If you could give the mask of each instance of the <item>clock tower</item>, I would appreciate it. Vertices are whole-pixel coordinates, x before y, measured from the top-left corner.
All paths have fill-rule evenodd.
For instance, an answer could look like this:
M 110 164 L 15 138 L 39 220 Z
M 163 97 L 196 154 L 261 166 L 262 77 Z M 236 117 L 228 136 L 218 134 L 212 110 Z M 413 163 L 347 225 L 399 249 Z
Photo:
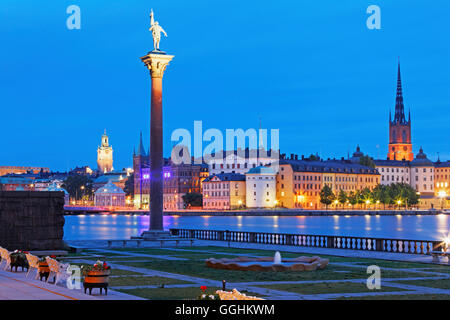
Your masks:
M 97 168 L 98 172 L 102 173 L 106 173 L 112 171 L 113 169 L 113 151 L 112 146 L 109 145 L 109 139 L 106 133 L 106 128 L 103 135 L 102 134 L 101 146 L 98 147 L 97 154 Z

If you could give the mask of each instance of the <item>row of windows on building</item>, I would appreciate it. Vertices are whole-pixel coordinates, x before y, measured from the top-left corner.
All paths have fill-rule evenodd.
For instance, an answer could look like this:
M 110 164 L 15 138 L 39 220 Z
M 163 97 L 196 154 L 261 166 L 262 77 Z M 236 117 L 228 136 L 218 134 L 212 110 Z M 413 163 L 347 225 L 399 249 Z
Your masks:
M 248 175 L 247 180 L 273 180 L 276 178 L 273 176 L 267 176 L 263 177 L 259 176 L 258 179 L 256 179 L 258 178 L 253 176 L 249 176 Z
M 422 187 L 423 190 L 427 190 L 427 185 L 425 184 L 423 184 Z M 431 184 L 429 190 L 433 190 L 433 184 Z M 416 191 L 419 191 L 419 185 L 416 185 Z
M 229 169 L 240 169 L 241 167 L 245 169 L 246 169 L 249 167 L 248 163 L 244 163 L 244 164 L 242 167 L 240 163 L 234 164 L 234 163 L 232 164 L 226 164 L 226 168 Z M 257 163 L 252 163 L 254 164 L 250 164 L 251 169 L 252 168 L 255 168 L 257 165 Z M 224 169 L 225 165 L 223 164 L 219 164 L 220 169 Z M 212 165 L 212 169 L 216 169 L 216 165 L 214 162 Z M 258 165 L 260 166 L 263 166 L 264 164 L 262 162 Z
M 221 207 L 219 208 L 227 207 L 229 206 L 229 202 L 228 201 L 220 202 L 207 202 L 205 201 L 204 203 L 205 207 L 213 208 L 214 207 Z
M 204 185 L 204 189 L 206 190 L 215 189 L 229 189 L 229 184 L 225 183 L 205 183 Z M 238 184 L 235 184 L 235 188 L 238 188 Z
M 228 191 L 207 191 L 209 192 L 204 192 L 206 197 L 214 197 L 229 196 L 230 194 L 230 192 Z M 235 195 L 238 196 L 238 191 L 235 191 Z
M 382 181 L 389 181 L 396 182 L 394 181 L 401 182 L 399 181 L 404 182 L 404 178 L 402 175 L 400 180 L 400 176 L 396 176 L 396 180 L 394 175 L 391 176 L 387 175 L 382 175 L 381 178 Z M 407 178 L 406 176 L 406 182 L 410 181 L 409 180 L 408 176 Z M 386 180 L 385 178 L 386 176 Z
M 403 167 L 402 169 L 396 168 L 386 168 L 386 172 L 395 172 L 399 173 L 399 172 L 403 173 L 404 171 Z M 385 168 L 381 168 L 381 172 L 385 172 Z M 408 174 L 409 170 L 407 167 L 405 170 L 406 174 L 407 172 Z

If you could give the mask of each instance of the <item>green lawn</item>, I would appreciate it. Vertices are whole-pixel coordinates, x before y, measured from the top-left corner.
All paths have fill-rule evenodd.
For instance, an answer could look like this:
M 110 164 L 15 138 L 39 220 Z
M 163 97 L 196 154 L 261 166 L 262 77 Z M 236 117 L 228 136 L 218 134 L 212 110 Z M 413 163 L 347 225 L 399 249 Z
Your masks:
M 402 289 L 398 289 L 393 287 L 383 286 L 378 290 L 372 290 L 368 289 L 365 283 L 339 282 L 328 283 L 324 282 L 322 283 L 292 284 L 258 285 L 258 287 L 291 292 L 303 294 L 311 294 L 346 293 L 375 292 L 384 292 L 405 291 Z
M 399 281 L 395 281 L 396 283 L 412 285 L 419 286 L 429 287 L 441 289 L 450 290 L 450 279 L 445 279 L 443 280 L 411 280 Z
M 145 289 L 120 289 L 116 291 L 118 291 L 137 296 L 147 299 L 154 300 L 196 300 L 198 296 L 202 294 L 202 292 L 199 287 L 189 287 L 185 288 L 167 288 Z M 222 289 L 213 287 L 207 289 L 206 294 L 214 294 L 216 290 Z
M 342 299 L 360 299 L 379 300 L 392 299 L 396 300 L 407 299 L 450 299 L 450 279 L 444 280 L 426 280 L 408 281 L 396 280 L 392 282 L 449 290 L 447 295 L 416 294 L 406 290 L 393 287 L 387 282 L 383 282 L 380 290 L 369 290 L 364 282 L 356 283 L 342 281 L 336 282 L 327 282 L 331 280 L 366 279 L 370 277 L 365 268 L 370 265 L 380 266 L 382 279 L 390 278 L 431 277 L 436 275 L 422 273 L 427 271 L 432 272 L 450 273 L 450 266 L 363 258 L 330 256 L 317 254 L 321 257 L 329 259 L 331 263 L 323 270 L 304 272 L 275 272 L 271 271 L 265 272 L 237 271 L 208 268 L 204 261 L 209 258 L 236 258 L 238 253 L 256 257 L 271 257 L 276 253 L 272 250 L 201 246 L 203 247 L 178 247 L 181 251 L 170 248 L 113 248 L 114 252 L 103 253 L 99 251 L 85 252 L 93 254 L 104 255 L 106 261 L 115 264 L 196 277 L 201 279 L 226 280 L 228 284 L 233 282 L 300 281 L 318 281 L 310 284 L 258 284 L 258 287 L 306 295 L 334 293 L 340 294 L 382 292 L 387 294 L 361 297 L 342 297 Z M 185 281 L 158 276 L 145 276 L 141 273 L 114 268 L 111 275 L 122 276 L 110 278 L 110 286 L 114 287 L 127 286 L 189 284 Z M 200 287 L 202 280 L 193 287 L 173 288 L 118 289 L 121 291 L 148 299 L 195 299 L 201 294 Z M 168 260 L 159 258 L 124 256 L 120 252 L 138 253 L 152 255 L 159 255 L 182 258 L 187 260 Z M 281 252 L 282 257 L 289 258 L 313 255 L 289 252 Z M 356 264 L 353 266 L 338 266 L 338 262 Z M 391 292 L 405 291 L 406 295 L 395 295 Z M 209 288 L 207 292 L 212 293 L 219 288 Z M 248 291 L 247 295 L 258 295 Z M 93 264 L 97 259 L 91 258 Z M 128 275 L 139 275 L 134 278 Z M 238 285 L 241 289 L 247 286 Z M 394 270 L 385 270 L 389 268 Z
M 288 281 L 311 280 L 343 279 L 368 278 L 365 268 L 342 267 L 331 264 L 327 266 L 324 270 L 320 270 L 307 272 L 275 272 L 271 271 L 265 272 L 238 271 L 232 270 L 213 269 L 206 266 L 205 262 L 192 260 L 172 262 L 174 261 L 168 261 L 153 260 L 146 262 L 122 262 L 123 265 L 131 266 L 187 275 L 203 278 L 218 280 L 226 280 L 229 282 L 268 281 Z M 400 271 L 382 271 L 382 277 L 396 278 L 417 277 L 421 275 L 418 273 L 412 273 Z M 340 271 L 348 271 L 346 272 L 338 272 Z
M 132 286 L 155 285 L 159 285 L 180 284 L 187 284 L 191 283 L 186 281 L 175 279 L 156 276 L 138 276 L 134 277 L 124 276 L 122 277 L 116 277 L 110 278 L 109 285 L 112 286 Z

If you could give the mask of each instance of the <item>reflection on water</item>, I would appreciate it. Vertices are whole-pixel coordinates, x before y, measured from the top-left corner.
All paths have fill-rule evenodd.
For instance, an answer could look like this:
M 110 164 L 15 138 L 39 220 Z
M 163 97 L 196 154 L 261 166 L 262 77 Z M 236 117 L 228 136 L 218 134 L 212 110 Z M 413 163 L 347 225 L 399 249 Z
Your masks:
M 448 215 L 426 216 L 403 216 L 399 215 L 393 216 L 333 216 L 311 216 L 286 217 L 270 216 L 266 217 L 244 216 L 222 217 L 200 216 L 191 217 L 175 216 L 164 216 L 164 228 L 209 229 L 243 231 L 302 234 L 339 235 L 354 236 L 367 236 L 389 238 L 418 239 L 423 240 L 442 240 L 444 236 L 449 235 L 450 219 Z M 119 215 L 81 215 L 79 216 L 66 216 L 66 221 L 64 229 L 64 240 L 123 239 L 139 235 L 149 228 L 149 216 Z

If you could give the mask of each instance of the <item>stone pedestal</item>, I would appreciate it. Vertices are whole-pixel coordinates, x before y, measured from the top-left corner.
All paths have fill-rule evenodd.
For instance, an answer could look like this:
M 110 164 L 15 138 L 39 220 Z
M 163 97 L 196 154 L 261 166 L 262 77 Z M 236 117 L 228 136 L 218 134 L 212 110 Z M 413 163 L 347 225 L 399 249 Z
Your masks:
M 154 231 L 163 232 L 163 132 L 162 109 L 162 80 L 165 69 L 174 56 L 158 51 L 152 51 L 141 59 L 149 70 L 151 77 L 151 117 L 150 140 L 150 227 L 150 231 Z M 148 237 L 149 236 L 153 237 L 154 233 L 148 233 L 144 232 L 142 236 Z
M 169 231 L 159 230 L 147 230 L 149 231 L 144 231 L 141 236 L 142 239 L 147 240 L 156 240 L 161 239 L 168 238 L 171 236 Z

